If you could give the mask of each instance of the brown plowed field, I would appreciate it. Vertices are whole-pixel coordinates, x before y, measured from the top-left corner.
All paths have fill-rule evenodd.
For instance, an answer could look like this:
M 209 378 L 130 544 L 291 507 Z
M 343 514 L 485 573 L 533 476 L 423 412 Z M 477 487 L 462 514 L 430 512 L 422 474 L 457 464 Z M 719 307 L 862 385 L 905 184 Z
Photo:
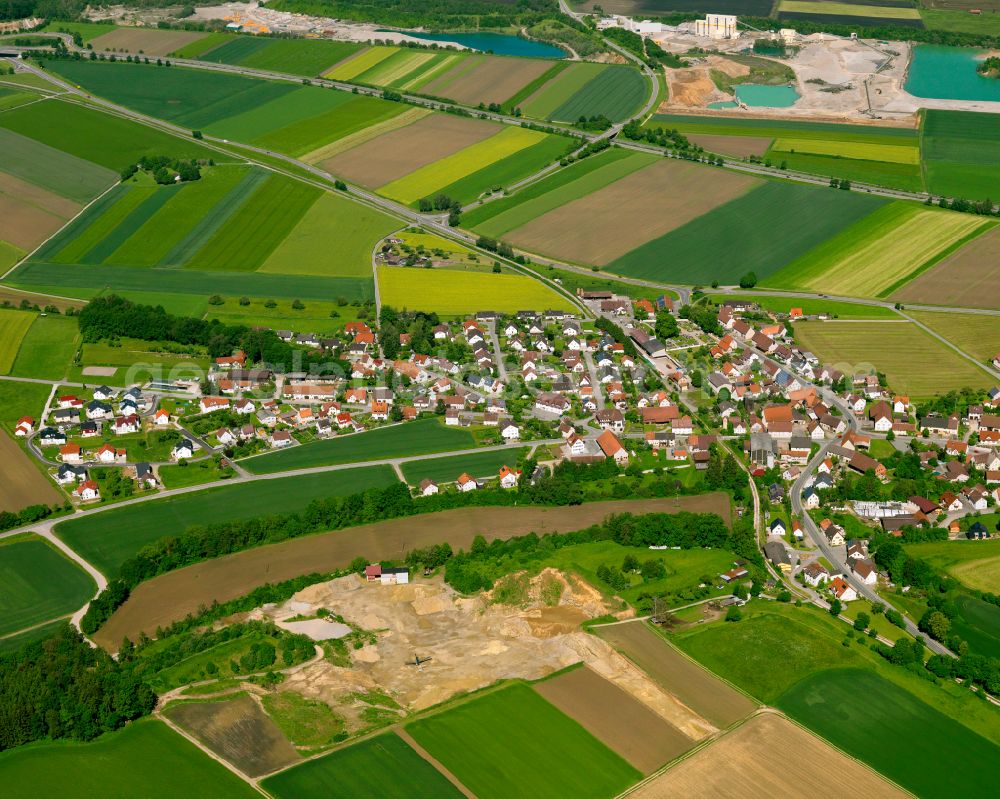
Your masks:
M 578 263 L 604 265 L 640 246 L 677 228 L 758 185 L 759 181 L 753 178 L 672 159 L 663 159 L 604 188 L 547 213 L 510 233 L 506 238 L 523 249 Z
M 65 219 L 69 219 L 80 211 L 81 205 L 71 200 L 58 195 L 6 173 L 0 171 L 0 194 L 7 194 L 21 201 L 41 208 Z
M 897 301 L 972 308 L 1000 309 L 1000 225 L 978 237 L 919 276 L 894 293 L 890 299 Z
M 584 666 L 536 684 L 533 688 L 548 701 L 579 723 L 596 737 L 646 775 L 694 747 L 694 742 L 624 690 Z
M 164 711 L 167 717 L 207 746 L 211 750 L 250 777 L 259 776 L 299 761 L 300 756 L 274 723 L 250 696 L 245 695 L 223 701 L 187 702 L 170 706 Z
M 688 139 L 704 148 L 709 152 L 741 158 L 748 155 L 763 156 L 770 146 L 773 140 L 767 137 L 737 136 L 702 134 L 687 135 Z
M 594 632 L 624 654 L 669 692 L 675 695 L 697 713 L 721 727 L 726 727 L 751 713 L 756 706 L 752 700 L 705 670 L 672 647 L 657 633 L 641 621 L 593 628 Z
M 166 56 L 192 42 L 203 38 L 206 34 L 201 32 L 130 28 L 121 28 L 95 38 L 91 43 L 94 51 L 99 52 L 106 50 L 121 50 L 153 56 Z
M 899 799 L 910 796 L 886 781 L 877 774 L 781 716 L 767 711 L 761 714 L 629 794 L 630 799 L 723 799 L 727 797 L 769 797 L 777 799 L 846 794 L 851 796 L 884 799 Z
M 134 640 L 142 630 L 152 634 L 159 625 L 165 627 L 215 600 L 222 602 L 244 595 L 256 587 L 313 572 L 328 572 L 345 566 L 360 554 L 372 561 L 401 558 L 409 550 L 447 541 L 454 549 L 468 548 L 478 533 L 489 539 L 507 538 L 532 532 L 566 532 L 581 529 L 602 521 L 613 513 L 686 512 L 716 512 L 729 524 L 729 495 L 716 493 L 689 497 L 635 501 L 628 500 L 590 503 L 571 507 L 494 507 L 464 508 L 391 520 L 293 540 L 237 553 L 165 574 L 139 585 L 129 599 L 94 637 L 102 646 L 115 650 L 125 635 Z
M 318 165 L 332 174 L 370 188 L 376 188 L 492 136 L 500 130 L 500 125 L 446 114 L 435 114 L 419 120 L 401 129 L 392 131 L 324 161 Z
M 18 444 L 4 431 L 0 431 L 0 461 L 3 465 L 1 470 L 3 478 L 0 482 L 0 510 L 15 512 L 33 504 L 44 504 L 49 505 L 63 502 L 65 498 L 45 476 L 38 470 Z
M 64 225 L 65 219 L 49 211 L 5 193 L 0 193 L 0 239 L 5 240 L 24 250 L 30 251 Z
M 522 88 L 548 70 L 552 63 L 544 61 L 520 58 L 487 57 L 473 69 L 447 85 L 443 90 L 444 96 L 464 104 L 477 105 L 481 102 L 486 103 L 503 103 L 514 95 Z M 423 90 L 430 94 L 435 94 L 428 85 Z

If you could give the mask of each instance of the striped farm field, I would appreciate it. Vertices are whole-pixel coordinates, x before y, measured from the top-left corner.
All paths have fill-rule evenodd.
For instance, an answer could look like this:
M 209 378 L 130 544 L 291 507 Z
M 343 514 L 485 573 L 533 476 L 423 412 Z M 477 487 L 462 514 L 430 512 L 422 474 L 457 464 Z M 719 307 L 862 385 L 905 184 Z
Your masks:
M 109 235 L 147 198 L 156 190 L 151 186 L 123 183 L 104 195 L 35 254 L 36 259 L 64 263 L 80 263 L 87 253 Z
M 518 127 L 505 127 L 493 136 L 416 170 L 405 176 L 380 187 L 379 193 L 403 203 L 409 204 L 430 195 L 488 165 L 540 142 L 546 138 L 547 134 Z
M 526 250 L 578 263 L 606 265 L 690 222 L 750 191 L 760 183 L 758 179 L 671 159 L 659 159 L 653 163 L 602 188 L 550 211 L 511 231 L 508 235 L 510 241 Z M 662 259 L 656 259 L 650 266 L 657 266 Z
M 432 51 L 404 48 L 400 48 L 388 58 L 380 60 L 375 66 L 358 75 L 356 80 L 361 83 L 366 83 L 378 86 L 392 86 L 398 81 L 404 80 L 412 73 L 421 71 L 424 66 L 435 58 L 438 54 Z
M 521 103 L 522 112 L 528 116 L 546 119 L 551 117 L 554 111 L 568 101 L 598 75 L 606 69 L 606 65 L 587 62 L 579 62 L 566 65 L 564 61 L 564 67 L 561 71 Z
M 325 193 L 309 208 L 291 231 L 260 267 L 260 272 L 332 276 L 369 277 L 371 273 L 372 252 L 377 242 L 400 227 L 399 221 L 371 208 L 330 193 Z
M 463 224 L 489 237 L 499 237 L 560 206 L 596 191 L 654 162 L 657 156 L 614 148 L 579 162 L 506 198 L 488 203 L 463 215 Z
M 997 322 L 996 317 L 978 314 L 961 313 L 957 311 L 939 312 L 907 310 L 908 314 L 953 343 L 965 352 L 984 362 L 988 362 L 1000 352 L 1000 326 Z
M 311 77 L 316 76 L 363 48 L 363 45 L 350 42 L 296 38 L 288 39 L 277 39 L 249 36 L 237 36 L 199 56 L 201 60 L 223 63 L 276 72 Z
M 300 160 L 323 167 L 324 162 L 337 155 L 381 136 L 409 125 L 433 113 L 430 109 L 418 108 L 400 109 L 397 104 L 393 104 L 392 113 L 380 120 L 373 118 L 371 123 L 354 132 L 339 137 L 325 145 L 300 156 Z
M 2 173 L 60 195 L 76 202 L 86 202 L 113 184 L 116 176 L 114 172 L 18 133 L 0 127 L 0 149 L 5 156 L 0 167 Z M 9 112 L 0 116 L 0 126 L 5 118 L 16 112 Z
M 919 165 L 920 159 L 919 147 L 909 145 L 879 144 L 840 141 L 836 140 L 820 140 L 785 138 L 780 138 L 773 143 L 772 150 L 785 152 L 804 153 L 860 160 Z
M 551 115 L 553 119 L 565 121 L 574 121 L 583 116 L 602 115 L 616 122 L 626 119 L 640 107 L 649 90 L 646 80 L 638 69 L 625 66 L 611 65 L 601 72 L 565 102 L 554 110 Z
M 886 20 L 920 20 L 919 11 L 913 7 L 896 7 L 889 5 L 866 5 L 847 2 L 842 3 L 838 2 L 803 0 L 780 0 L 779 11 L 784 13 L 835 16 L 868 17 Z
M 571 310 L 575 307 L 567 298 L 535 279 L 522 275 L 501 274 L 443 269 L 423 269 L 400 267 L 378 267 L 379 286 L 382 303 L 396 308 L 435 312 L 442 316 L 459 316 L 474 312 L 487 306 L 501 313 L 510 313 L 525 309 L 555 308 Z
M 347 58 L 324 73 L 323 77 L 333 80 L 352 81 L 365 72 L 371 69 L 381 62 L 393 56 L 398 52 L 397 48 L 382 46 L 376 46 L 360 52 Z
M 551 62 L 527 58 L 471 55 L 447 72 L 440 78 L 425 85 L 422 89 L 429 94 L 443 96 L 468 105 L 477 105 L 481 103 L 503 103 L 525 86 L 537 79 L 549 70 Z
M 995 197 L 1000 180 L 1000 155 L 996 143 L 1000 138 L 1000 114 L 988 114 L 975 112 L 926 110 L 922 127 L 922 150 L 927 176 L 928 190 L 936 194 L 978 200 Z
M 762 283 L 772 273 L 806 253 L 877 209 L 884 202 L 870 196 L 818 187 L 768 181 L 750 191 L 623 255 L 609 265 L 609 270 L 632 277 L 703 285 L 716 280 L 723 284 L 734 285 L 749 271 L 754 271 Z M 788 208 L 796 208 L 795 225 L 788 225 Z M 740 258 L 733 258 L 733 252 L 739 252 Z
M 929 209 L 913 204 L 897 202 L 885 206 L 824 243 L 764 281 L 765 285 L 780 288 L 801 288 L 837 294 L 875 297 L 887 294 L 906 282 L 924 266 L 986 230 L 991 223 L 974 216 Z
M 796 340 L 806 349 L 814 353 L 822 363 L 849 372 L 861 371 L 862 367 L 871 366 L 884 373 L 894 391 L 922 399 L 966 387 L 989 388 L 994 382 L 989 374 L 926 333 L 913 323 L 901 322 L 808 322 L 795 325 Z M 936 364 L 937 368 L 927 369 L 927 363 Z
M 33 312 L 0 309 L 0 374 L 9 374 L 18 353 L 22 340 L 26 335 L 36 316 Z
M 975 308 L 994 309 L 1000 308 L 1000 226 L 996 226 L 944 258 L 891 295 L 892 299 L 907 302 Z

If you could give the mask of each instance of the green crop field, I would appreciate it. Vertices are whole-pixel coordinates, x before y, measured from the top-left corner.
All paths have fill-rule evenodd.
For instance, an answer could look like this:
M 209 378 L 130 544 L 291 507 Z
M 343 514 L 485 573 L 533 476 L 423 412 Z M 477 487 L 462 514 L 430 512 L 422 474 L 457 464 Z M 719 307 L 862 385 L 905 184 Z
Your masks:
M 9 374 L 14 364 L 23 340 L 27 334 L 36 317 L 35 313 L 4 309 L 0 309 L 0 374 Z
M 377 459 L 388 459 L 453 450 L 470 449 L 476 445 L 472 436 L 468 431 L 445 426 L 438 418 L 428 419 L 380 428 L 362 433 L 336 437 L 241 460 L 241 465 L 254 474 L 269 474 L 288 470 L 349 463 Z
M 138 721 L 88 744 L 63 742 L 16 748 L 0 754 L 0 778 L 5 786 L 4 793 L 8 799 L 37 799 L 41 796 L 89 797 L 119 797 L 134 796 L 138 790 L 145 799 L 173 799 L 179 795 L 196 796 L 210 795 L 215 799 L 259 799 L 260 794 L 244 781 L 159 720 L 146 719 Z
M 156 190 L 151 186 L 128 184 L 120 184 L 101 197 L 34 253 L 35 259 L 46 259 L 66 263 L 78 263 L 107 236 L 136 208 Z
M 23 416 L 30 415 L 37 418 L 41 413 L 46 400 L 51 390 L 50 386 L 43 384 L 8 381 L 0 381 L 0 425 L 12 431 L 18 419 Z
M 0 540 L 0 636 L 73 613 L 90 599 L 96 590 L 96 585 L 89 575 L 43 540 L 33 537 L 26 540 L 20 537 L 9 542 Z
M 987 541 L 947 541 L 926 543 L 907 546 L 907 552 L 914 557 L 925 560 L 938 569 L 942 569 L 968 587 L 976 590 L 1000 593 L 1000 538 Z
M 631 277 L 693 284 L 717 281 L 724 284 L 736 284 L 745 273 L 754 271 L 760 281 L 878 208 L 885 201 L 851 192 L 769 181 L 763 185 L 626 254 L 609 265 L 608 270 Z M 796 208 L 794 225 L 788 224 L 788 208 Z
M 551 118 L 558 120 L 574 121 L 583 116 L 603 115 L 615 122 L 626 119 L 638 109 L 648 94 L 649 87 L 642 73 L 635 68 L 623 66 L 609 66 L 592 79 L 581 89 L 551 113 Z
M 485 192 L 501 189 L 525 177 L 541 170 L 564 155 L 570 145 L 565 137 L 553 135 L 548 135 L 540 141 L 506 157 L 489 164 L 465 177 L 443 187 L 441 191 L 451 197 L 465 203 L 472 202 Z
M 380 267 L 377 271 L 382 302 L 393 307 L 435 312 L 443 316 L 460 316 L 488 308 L 503 313 L 513 313 L 519 310 L 557 308 L 571 310 L 575 307 L 565 296 L 557 293 L 536 279 L 521 275 L 435 269 L 422 269 L 399 267 Z
M 215 272 L 190 269 L 137 269 L 129 267 L 95 266 L 82 267 L 74 265 L 32 262 L 21 266 L 7 279 L 10 285 L 19 288 L 45 290 L 70 296 L 91 297 L 100 290 L 112 291 L 128 296 L 135 292 L 146 294 L 150 292 L 195 295 L 204 298 L 212 294 L 280 299 L 323 300 L 341 297 L 351 300 L 361 300 L 373 297 L 372 279 L 327 277 L 238 272 Z
M 27 332 L 22 341 L 10 372 L 13 376 L 46 379 L 62 379 L 76 351 L 78 340 L 78 326 L 76 318 L 54 315 L 36 317 Z M 0 334 L 0 340 L 6 338 Z M 1 321 L 5 314 L 0 316 Z
M 379 193 L 406 204 L 414 203 L 421 198 L 433 195 L 439 190 L 464 178 L 494 162 L 512 155 L 544 140 L 547 134 L 518 127 L 505 127 L 493 136 L 421 168 L 380 188 Z
M 317 799 L 336 796 L 340 799 L 360 799 L 371 796 L 373 775 L 378 775 L 380 799 L 410 799 L 423 796 L 444 799 L 459 799 L 463 794 L 396 734 L 386 733 L 363 741 L 320 758 L 312 760 L 266 779 L 261 783 L 267 791 L 278 799 Z
M 0 128 L 5 128 L 87 161 L 117 172 L 126 166 L 135 163 L 143 155 L 169 155 L 175 157 L 207 159 L 217 155 L 190 138 L 173 136 L 157 129 L 75 104 L 52 99 L 47 100 L 18 108 L 0 115 Z M 124 75 L 109 75 L 111 83 L 117 84 L 129 78 Z M 111 184 L 115 177 L 114 173 L 103 180 L 102 188 Z M 66 61 L 59 64 L 89 63 Z
M 985 362 L 991 361 L 1000 351 L 1000 327 L 994 317 L 980 314 L 965 314 L 957 312 L 941 312 L 907 311 L 912 317 L 946 338 L 965 352 Z
M 424 479 L 430 479 L 439 482 L 454 482 L 463 472 L 477 478 L 488 478 L 495 477 L 501 466 L 506 465 L 513 469 L 528 450 L 525 446 L 459 456 L 453 456 L 415 461 L 404 464 L 401 468 L 404 476 L 409 484 L 416 486 Z
M 189 267 L 199 269 L 253 271 L 259 267 L 292 230 L 306 212 L 322 194 L 322 189 L 274 173 L 240 206 L 238 212 L 209 239 L 189 263 Z
M 928 188 L 934 194 L 961 197 L 972 200 L 982 200 L 997 194 L 997 187 L 1000 183 L 1000 157 L 996 143 L 1000 138 L 1000 114 L 986 114 L 974 112 L 926 110 L 921 131 L 922 152 Z
M 431 66 L 430 62 L 434 61 L 439 55 L 443 58 L 445 54 L 438 54 L 432 51 L 401 48 L 388 58 L 380 60 L 376 65 L 357 76 L 356 81 L 377 86 L 393 86 L 399 82 L 403 82 L 414 73 L 422 72 Z
M 513 684 L 440 713 L 429 716 L 407 725 L 407 731 L 480 799 L 513 799 L 538 796 L 607 799 L 641 778 L 641 774 L 574 721 L 564 715 L 525 684 Z
M 865 762 L 920 797 L 942 797 L 985 795 L 992 791 L 993 776 L 1000 767 L 1000 747 L 936 710 L 893 683 L 867 670 L 838 668 L 810 674 L 777 701 L 780 708 L 849 754 Z M 976 764 L 969 768 L 954 768 L 950 765 L 959 762 Z
M 369 277 L 372 273 L 372 252 L 381 239 L 400 228 L 401 221 L 368 207 L 333 194 L 324 193 L 312 206 L 261 266 L 262 272 L 354 277 Z
M 362 45 L 350 42 L 298 39 L 257 39 L 251 36 L 240 36 L 202 56 L 202 60 L 240 65 L 251 68 L 311 77 L 319 74 L 333 65 L 361 49 Z
M 762 284 L 782 288 L 797 288 L 842 295 L 885 296 L 965 241 L 986 230 L 990 224 L 977 217 L 929 209 L 911 203 L 895 202 L 882 207 L 764 280 Z
M 219 31 L 207 33 L 207 34 L 201 38 L 187 44 L 172 53 L 175 57 L 192 59 L 201 57 L 213 49 L 220 47 L 228 42 L 232 39 L 232 34 Z
M 796 339 L 802 346 L 811 351 L 825 364 L 833 365 L 849 373 L 859 371 L 864 365 L 871 365 L 883 372 L 894 391 L 921 399 L 965 387 L 989 388 L 993 383 L 989 375 L 911 323 L 878 322 L 840 323 L 810 322 L 795 325 Z M 942 368 L 929 372 L 924 366 L 929 362 L 937 363 Z
M 326 112 L 296 124 L 280 128 L 254 142 L 259 145 L 269 147 L 295 156 L 312 163 L 322 159 L 323 148 L 332 143 L 361 132 L 370 127 L 402 115 L 414 109 L 403 104 L 361 95 L 349 95 L 350 100 Z
M 560 206 L 598 190 L 652 163 L 657 157 L 643 153 L 633 153 L 615 148 L 572 165 L 505 198 L 488 203 L 462 216 L 463 225 L 489 237 L 499 237 Z
M 870 17 L 882 20 L 920 20 L 920 15 L 917 9 L 910 7 L 897 7 L 879 4 L 865 5 L 858 3 L 803 0 L 780 0 L 779 8 L 781 12 L 803 14 L 848 16 L 853 17 Z
M 175 185 L 150 189 L 136 206 L 104 237 L 80 259 L 80 263 L 90 265 L 98 265 L 103 263 L 134 234 L 148 222 L 169 201 L 186 187 Z
M 112 24 L 75 21 L 53 21 L 46 24 L 40 31 L 49 33 L 56 32 L 79 33 L 85 44 L 93 39 L 116 30 L 116 26 Z
M 293 477 L 270 479 L 207 489 L 110 510 L 96 515 L 62 522 L 57 527 L 57 535 L 108 576 L 116 576 L 122 562 L 133 556 L 143 547 L 164 537 L 178 535 L 192 525 L 208 524 L 278 513 L 291 513 L 301 510 L 316 498 L 347 495 L 374 487 L 385 487 L 397 480 L 389 466 L 375 466 Z
M 545 119 L 552 118 L 555 110 L 567 103 L 591 81 L 607 69 L 607 65 L 584 62 L 569 64 L 560 62 L 564 67 L 533 94 L 523 98 L 521 105 L 523 113 L 528 116 Z
M 374 46 L 352 57 L 346 59 L 326 72 L 323 76 L 332 80 L 347 81 L 355 80 L 358 76 L 374 67 L 382 61 L 390 58 L 398 53 L 398 49 L 394 47 L 382 46 Z
M 352 305 L 341 305 L 336 301 L 325 301 L 311 300 L 301 303 L 304 308 L 292 307 L 293 300 L 274 300 L 275 307 L 267 307 L 268 300 L 250 298 L 250 305 L 239 305 L 239 297 L 225 296 L 221 305 L 210 305 L 206 307 L 204 301 L 198 316 L 204 313 L 207 319 L 217 318 L 229 324 L 244 324 L 250 326 L 263 326 L 275 329 L 307 330 L 321 336 L 332 336 L 342 330 L 345 323 L 356 320 L 359 308 Z M 339 316 L 331 316 L 335 310 Z
M 109 170 L 20 134 L 0 127 L 0 148 L 5 154 L 2 171 L 77 202 L 87 202 L 114 183 L 116 175 Z M 0 126 L 11 113 L 0 114 Z
M 968 594 L 961 594 L 954 600 L 959 612 L 956 618 L 952 620 L 951 632 L 967 642 L 974 653 L 992 658 L 1000 658 L 1000 607 Z

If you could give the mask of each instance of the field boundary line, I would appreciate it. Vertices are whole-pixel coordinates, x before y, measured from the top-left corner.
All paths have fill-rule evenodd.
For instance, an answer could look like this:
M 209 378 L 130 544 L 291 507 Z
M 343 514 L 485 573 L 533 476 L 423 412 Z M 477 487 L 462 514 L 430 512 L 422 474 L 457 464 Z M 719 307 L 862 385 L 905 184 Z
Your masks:
M 39 628 L 59 621 L 70 620 L 73 614 L 65 614 L 65 615 L 40 622 L 25 628 L 20 629 L 6 634 L 0 635 L 0 641 L 18 636 L 32 631 Z
M 971 362 L 995 379 L 1000 379 L 1000 371 L 996 370 L 970 355 L 963 350 L 949 339 L 934 330 L 919 320 L 907 314 L 903 310 L 902 314 L 907 319 L 916 325 L 926 334 L 946 345 L 963 358 Z
M 456 776 L 414 739 L 404 727 L 400 726 L 394 733 L 414 750 L 417 754 L 434 768 L 460 791 L 464 795 L 469 799 L 479 799 L 476 795 L 462 783 Z

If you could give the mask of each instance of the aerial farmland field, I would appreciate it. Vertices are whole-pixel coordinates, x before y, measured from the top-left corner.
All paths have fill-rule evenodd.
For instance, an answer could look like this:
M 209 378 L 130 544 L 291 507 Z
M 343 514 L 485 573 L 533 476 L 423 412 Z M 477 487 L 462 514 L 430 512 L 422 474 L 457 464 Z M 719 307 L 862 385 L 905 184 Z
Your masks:
M 344 464 L 361 461 L 395 458 L 459 449 L 471 449 L 476 445 L 472 435 L 466 430 L 449 428 L 437 419 L 428 418 L 399 426 L 391 426 L 355 434 L 340 436 L 292 447 L 285 450 L 252 457 L 241 461 L 241 465 L 253 474 L 268 474 L 295 469 Z
M 578 798 L 612 796 L 640 778 L 640 772 L 525 685 L 514 684 L 406 725 L 407 732 L 455 775 L 481 799 L 547 796 Z
M 349 494 L 371 487 L 382 487 L 396 482 L 395 474 L 387 467 L 375 467 L 338 471 L 334 480 L 327 473 L 218 487 L 150 501 L 129 507 L 115 508 L 99 514 L 60 523 L 56 533 L 108 576 L 116 575 L 122 562 L 133 556 L 144 546 L 166 536 L 178 535 L 193 524 L 207 524 L 268 514 L 280 510 L 286 513 L 299 511 L 315 498 Z
M 79 203 L 86 202 L 114 184 L 115 176 L 114 172 L 28 137 L 0 127 L 0 145 L 9 158 L 4 161 L 2 174 L 57 194 Z M 7 112 L 0 120 L 9 122 L 12 112 Z
M 279 799 L 318 799 L 329 796 L 336 796 L 345 799 L 359 799 L 369 795 L 372 774 L 379 774 L 385 785 L 378 794 L 386 799 L 410 799 L 415 796 L 431 796 L 443 799 L 459 799 L 463 794 L 429 763 L 421 757 L 397 735 L 390 732 L 359 742 L 318 759 L 313 760 L 265 779 L 262 784 L 273 795 Z
M 453 482 L 463 473 L 467 473 L 476 478 L 494 478 L 501 466 L 506 465 L 514 469 L 518 462 L 529 450 L 525 447 L 503 449 L 460 456 L 448 456 L 440 458 L 426 459 L 408 462 L 402 466 L 403 474 L 409 484 L 416 486 L 424 479 L 430 479 L 439 482 Z
M 988 541 L 949 541 L 918 544 L 907 547 L 907 552 L 913 556 L 927 561 L 936 567 L 944 570 L 969 588 L 996 593 L 1000 592 L 1000 540 Z
M 218 799 L 256 799 L 260 795 L 242 780 L 159 720 L 140 720 L 119 731 L 88 744 L 60 742 L 8 751 L 0 754 L 0 777 L 7 786 L 4 793 L 12 799 L 36 799 L 40 795 L 71 795 L 91 797 L 132 794 L 136 785 L 142 785 L 142 794 L 150 799 L 169 799 L 181 792 L 193 795 L 207 791 Z
M 891 294 L 891 299 L 906 302 L 975 308 L 995 309 L 1000 307 L 1000 226 L 995 226 L 937 263 Z
M 763 285 L 784 288 L 809 289 L 833 294 L 876 297 L 885 296 L 906 282 L 928 264 L 973 239 L 989 228 L 990 224 L 974 216 L 927 209 L 917 205 L 898 202 L 884 206 L 763 281 Z
M 193 44 L 204 38 L 206 34 L 194 31 L 169 30 L 124 27 L 111 30 L 111 32 L 98 36 L 90 42 L 94 51 L 124 51 L 137 54 L 142 53 L 148 56 L 166 56 L 177 50 Z
M 985 388 L 993 385 L 990 376 L 910 322 L 855 322 L 813 322 L 796 325 L 796 338 L 802 346 L 816 354 L 822 362 L 850 372 L 856 372 L 867 364 L 884 373 L 890 385 L 897 391 L 921 398 L 967 386 Z M 929 373 L 924 367 L 929 357 L 944 366 L 940 373 Z
M 935 312 L 910 310 L 906 312 L 919 322 L 924 324 L 956 345 L 965 352 L 986 363 L 991 361 L 1000 351 L 1000 327 L 994 317 L 975 314 L 965 314 L 957 312 Z
M 90 576 L 46 541 L 32 536 L 0 540 L 0 636 L 33 626 L 42 622 L 68 615 L 85 603 L 96 592 L 96 585 Z M 0 433 L 0 448 L 6 464 L 10 464 L 10 446 L 15 446 L 4 433 Z M 42 499 L 37 489 L 21 484 L 21 490 L 34 493 L 33 501 L 54 501 Z M 7 497 L 0 497 L 0 502 L 6 510 L 16 506 L 7 503 Z M 48 484 L 49 494 L 59 497 L 53 486 Z M 24 463 L 28 469 L 34 471 L 30 464 Z M 44 486 L 48 483 L 38 474 Z
M 957 111 L 926 110 L 922 127 L 922 154 L 927 175 L 928 190 L 935 194 L 977 200 L 981 200 L 996 194 L 996 188 L 1000 180 L 1000 156 L 995 145 L 1000 136 L 1000 114 L 991 114 Z
M 256 38 L 252 36 L 231 37 L 222 44 L 198 55 L 201 60 L 231 64 L 257 69 L 310 77 L 316 76 L 361 49 L 361 45 L 349 42 L 322 40 Z
M 10 372 L 13 376 L 46 379 L 61 379 L 65 374 L 68 367 L 76 352 L 79 337 L 76 319 L 56 315 L 36 316 L 22 340 Z M 5 314 L 1 314 L 0 321 L 4 318 Z
M 0 374 L 9 374 L 14 363 L 23 340 L 35 319 L 36 315 L 30 312 L 2 309 L 0 313 Z
M 462 272 L 446 269 L 422 269 L 380 266 L 377 272 L 382 302 L 398 309 L 407 308 L 435 312 L 446 317 L 457 317 L 487 308 L 504 313 L 513 313 L 519 310 L 556 308 L 570 310 L 575 307 L 569 299 L 534 278 L 516 274 L 496 274 L 480 272 Z

